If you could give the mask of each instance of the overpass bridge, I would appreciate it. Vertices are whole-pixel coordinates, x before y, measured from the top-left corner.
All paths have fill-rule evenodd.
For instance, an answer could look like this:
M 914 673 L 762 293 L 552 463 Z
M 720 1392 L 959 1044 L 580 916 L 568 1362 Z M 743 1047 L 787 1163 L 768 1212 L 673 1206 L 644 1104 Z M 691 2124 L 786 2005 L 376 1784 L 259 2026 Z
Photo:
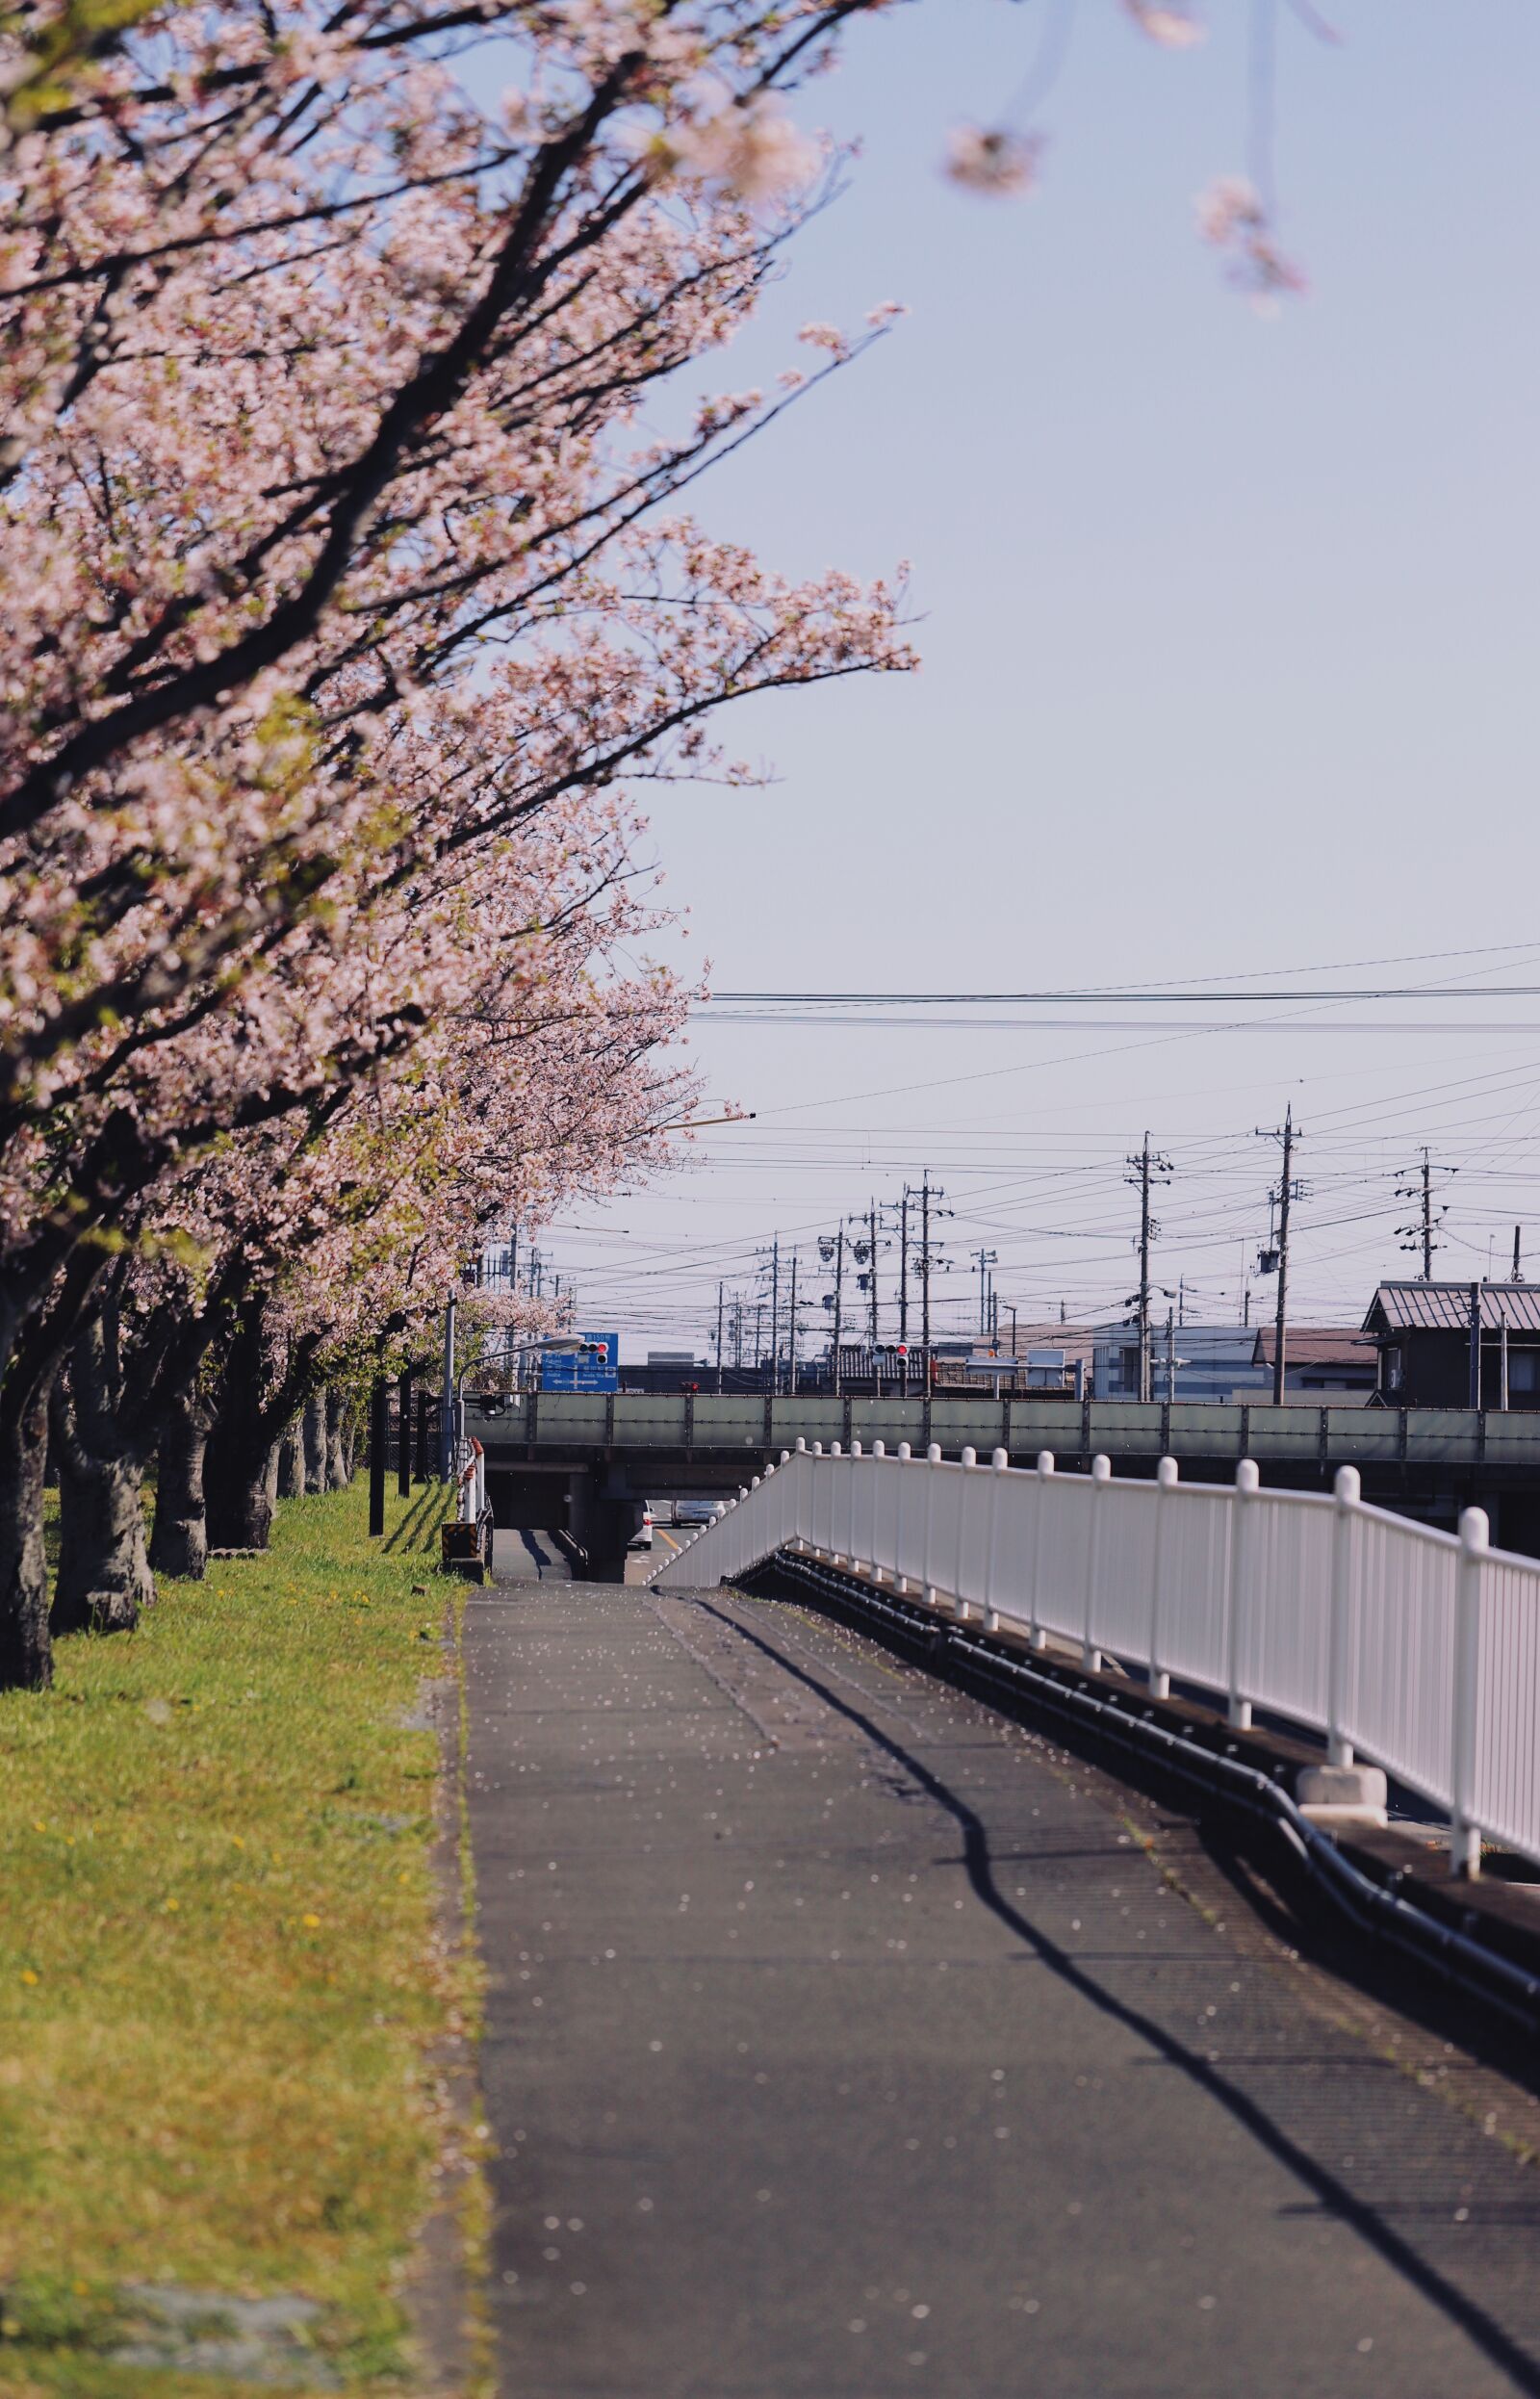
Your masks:
M 1366 1500 L 1450 1531 L 1465 1507 L 1482 1507 L 1502 1548 L 1540 1556 L 1540 1411 L 1074 1401 L 1058 1395 L 888 1397 L 811 1395 L 529 1393 L 493 1400 L 466 1398 L 466 1430 L 484 1445 L 491 1504 L 499 1526 L 567 1531 L 584 1549 L 599 1579 L 617 1579 L 643 1503 L 687 1492 L 732 1494 L 784 1450 L 908 1444 L 919 1456 L 936 1443 L 947 1458 L 1004 1450 L 1013 1464 L 1027 1464 L 1048 1449 L 1065 1468 L 1088 1471 L 1093 1457 L 1106 1455 L 1118 1476 L 1154 1476 L 1161 1457 L 1175 1457 L 1185 1478 L 1227 1480 L 1244 1457 L 1255 1460 L 1271 1487 L 1327 1491 L 1342 1465 L 1357 1469 Z

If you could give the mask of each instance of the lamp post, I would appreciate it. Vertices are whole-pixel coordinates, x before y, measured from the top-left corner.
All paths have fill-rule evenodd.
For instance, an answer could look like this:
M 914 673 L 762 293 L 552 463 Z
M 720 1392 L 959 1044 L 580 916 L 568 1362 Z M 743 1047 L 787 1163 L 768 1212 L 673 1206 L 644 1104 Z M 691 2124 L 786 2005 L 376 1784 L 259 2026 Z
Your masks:
M 454 1303 L 451 1299 L 447 1311 L 443 1417 L 441 1432 L 441 1479 L 452 1480 L 455 1441 L 463 1436 L 464 1383 L 476 1361 L 470 1360 L 456 1372 L 453 1348 Z M 509 1374 L 516 1373 L 519 1360 L 527 1355 L 557 1354 L 602 1355 L 604 1345 L 569 1334 L 548 1337 L 510 1348 L 508 1359 Z
M 453 1462 L 455 1398 L 455 1359 L 456 1302 L 451 1294 L 446 1304 L 441 1404 L 440 1451 L 440 1480 L 447 1483 L 451 1479 Z
M 551 1336 L 514 1349 L 513 1361 L 530 1354 L 604 1354 L 604 1346 L 574 1335 Z M 453 1480 L 455 1447 L 464 1437 L 464 1384 L 475 1362 L 468 1361 L 460 1370 L 450 1395 L 449 1462 L 444 1480 Z M 462 1499 L 460 1512 L 463 1521 L 478 1520 L 487 1502 L 484 1470 L 475 1476 L 470 1499 Z M 500 1398 L 494 1412 L 500 1412 L 502 1404 Z M 475 1449 L 481 1454 L 480 1443 Z M 484 1469 L 484 1453 L 480 1460 Z

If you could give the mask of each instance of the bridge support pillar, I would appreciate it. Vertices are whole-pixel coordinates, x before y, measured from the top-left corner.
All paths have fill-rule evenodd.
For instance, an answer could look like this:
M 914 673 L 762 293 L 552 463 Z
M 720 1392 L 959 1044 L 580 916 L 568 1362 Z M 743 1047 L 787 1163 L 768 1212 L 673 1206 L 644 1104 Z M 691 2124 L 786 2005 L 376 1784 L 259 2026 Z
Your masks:
M 642 1523 L 643 1503 L 629 1497 L 611 1495 L 604 1490 L 605 1472 L 603 1468 L 588 1472 L 574 1472 L 569 1486 L 568 1530 L 572 1538 L 587 1555 L 587 1579 L 614 1583 L 623 1583 L 629 1541 Z

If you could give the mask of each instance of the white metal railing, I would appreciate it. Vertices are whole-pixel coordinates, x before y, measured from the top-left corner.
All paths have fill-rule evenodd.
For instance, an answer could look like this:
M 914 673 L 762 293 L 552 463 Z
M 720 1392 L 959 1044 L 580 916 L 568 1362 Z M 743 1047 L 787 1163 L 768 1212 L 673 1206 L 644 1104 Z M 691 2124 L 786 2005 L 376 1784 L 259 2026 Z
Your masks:
M 1012 1469 L 1002 1449 L 986 1467 L 966 1449 L 959 1464 L 874 1445 L 870 1453 L 802 1448 L 748 1485 L 649 1580 L 686 1588 L 732 1579 L 786 1546 L 852 1569 L 956 1616 L 1018 1627 L 1040 1647 L 1051 1637 L 1076 1644 L 1091 1666 L 1106 1652 L 1146 1672 L 1157 1696 L 1174 1678 L 1223 1696 L 1232 1723 L 1245 1726 L 1254 1704 L 1325 1736 L 1330 1763 L 1348 1766 L 1359 1753 L 1450 1814 L 1451 1865 L 1475 1872 L 1483 1835 L 1540 1861 L 1540 1562 L 1491 1550 L 1485 1512 L 1468 1509 L 1454 1536 L 1362 1503 L 1357 1470 L 1341 1468 L 1333 1496 L 1261 1489 L 1255 1463 L 1242 1461 L 1233 1486 L 1182 1483 L 1174 1459 L 1162 1458 L 1155 1480 L 1115 1479 L 1104 1457 L 1086 1474 L 1060 1474 L 1047 1451 L 1033 1469 Z
M 456 1513 L 458 1521 L 474 1524 L 479 1523 L 487 1508 L 485 1457 L 480 1441 L 461 1437 L 454 1444 L 452 1464 L 456 1487 Z

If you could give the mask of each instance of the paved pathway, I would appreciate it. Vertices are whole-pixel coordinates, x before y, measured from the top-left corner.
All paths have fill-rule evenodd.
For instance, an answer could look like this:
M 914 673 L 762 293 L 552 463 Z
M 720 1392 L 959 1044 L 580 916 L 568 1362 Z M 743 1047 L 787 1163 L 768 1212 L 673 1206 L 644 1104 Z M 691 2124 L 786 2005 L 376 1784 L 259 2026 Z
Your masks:
M 1537 2173 L 1307 2000 L 1289 1975 L 1169 1892 L 1101 1792 L 984 1708 L 798 1609 L 722 1592 L 666 1599 L 630 1586 L 558 1584 L 548 1577 L 469 1602 L 473 1832 L 490 1994 L 482 2070 L 499 2160 L 494 2285 L 505 2399 L 1475 2399 L 1540 2387 Z

